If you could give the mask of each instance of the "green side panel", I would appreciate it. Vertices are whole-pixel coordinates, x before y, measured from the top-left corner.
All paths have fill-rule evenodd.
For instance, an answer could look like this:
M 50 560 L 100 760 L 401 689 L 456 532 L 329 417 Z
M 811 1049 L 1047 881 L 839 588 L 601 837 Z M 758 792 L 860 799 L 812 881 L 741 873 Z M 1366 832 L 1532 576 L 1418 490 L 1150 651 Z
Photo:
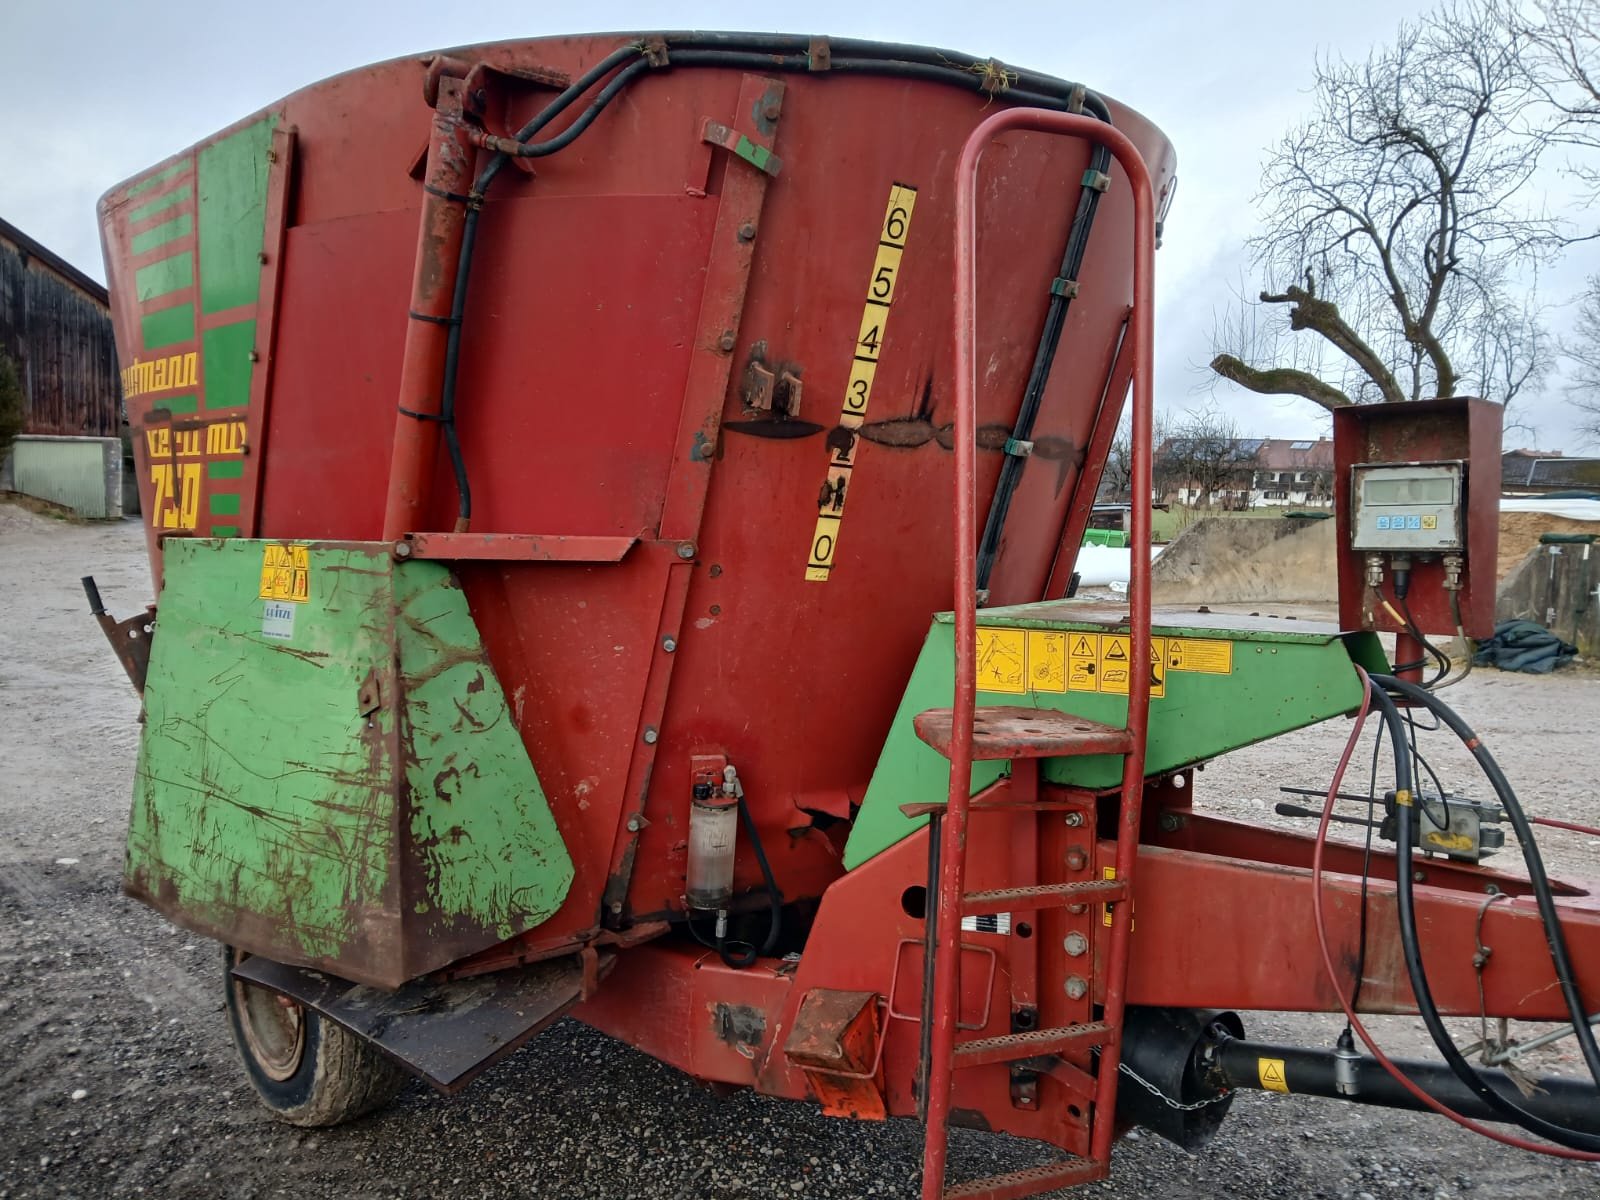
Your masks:
M 193 340 L 195 333 L 194 308 L 192 304 L 183 304 L 141 316 L 141 332 L 145 351 L 150 351 Z
M 917 714 L 932 708 L 950 707 L 953 696 L 953 639 L 950 625 L 934 624 L 918 658 L 849 837 L 844 858 L 846 869 L 851 869 L 926 823 L 924 818 L 912 820 L 899 811 L 902 804 L 940 802 L 949 794 L 950 762 L 917 737 L 911 723 Z M 1006 762 L 977 762 L 972 769 L 974 793 L 1005 774 Z
M 162 410 L 174 415 L 192 414 L 198 410 L 198 400 L 195 395 L 179 397 L 166 397 L 154 402 L 152 406 L 152 411 L 158 413 Z
M 137 270 L 135 275 L 137 298 L 142 302 L 191 287 L 193 283 L 193 254 L 189 250 L 149 264 Z
M 1231 665 L 1226 674 L 1172 669 L 1164 673 L 1164 695 L 1151 701 L 1146 774 L 1161 775 L 1353 710 L 1360 703 L 1360 686 L 1351 662 L 1382 670 L 1383 652 L 1372 634 L 1342 635 L 1332 627 L 1217 614 L 1157 613 L 1152 636 L 1231 643 Z M 918 738 L 911 723 L 918 712 L 951 705 L 953 690 L 953 627 L 947 613 L 935 620 L 907 687 L 846 846 L 844 865 L 851 870 L 923 826 L 927 818 L 910 819 L 900 813 L 901 804 L 939 802 L 947 794 L 948 762 Z M 1060 602 L 981 611 L 981 627 L 1104 634 L 1127 630 L 1127 624 L 1093 603 Z M 1126 723 L 1126 696 L 1089 691 L 1001 693 L 979 690 L 977 704 L 1055 709 L 1118 727 Z M 1121 782 L 1121 759 L 1113 755 L 1047 759 L 1044 774 L 1050 781 L 1094 789 L 1114 788 Z M 979 763 L 974 766 L 974 791 L 1002 773 L 1007 763 Z
M 277 118 L 271 115 L 207 147 L 198 153 L 196 186 L 199 223 L 201 312 L 208 314 L 255 303 L 259 297 L 260 255 L 263 249 L 272 132 Z
M 166 210 L 180 205 L 192 196 L 192 186 L 184 185 L 168 193 L 131 210 L 127 215 L 127 221 L 132 225 Z
M 126 888 L 182 925 L 280 961 L 317 967 L 363 983 L 392 987 L 537 926 L 561 906 L 574 870 L 458 584 L 440 563 L 395 563 L 380 544 L 313 545 L 305 553 L 307 586 L 299 603 L 261 599 L 264 557 L 281 549 L 258 540 L 170 539 L 164 546 L 165 579 L 144 697 L 146 714 L 136 775 L 126 863 Z
M 130 198 L 144 193 L 175 177 L 188 171 L 191 165 L 189 159 L 184 159 L 163 170 L 152 175 L 142 180 L 128 189 L 125 195 Z
M 398 636 L 403 689 L 407 698 L 405 780 L 411 803 L 405 830 L 428 885 L 426 896 L 415 899 L 413 912 L 432 911 L 448 921 L 493 929 L 495 942 L 515 936 L 553 914 L 565 898 L 575 872 L 500 687 L 484 659 L 478 633 L 460 588 L 438 564 L 410 563 L 397 572 Z
M 202 361 L 205 373 L 205 407 L 209 410 L 248 406 L 249 401 L 256 322 L 251 319 L 204 330 L 202 334 Z
M 134 236 L 131 240 L 131 250 L 134 255 L 140 254 L 177 240 L 189 237 L 193 231 L 193 220 L 189 214 L 183 214 L 161 223 Z

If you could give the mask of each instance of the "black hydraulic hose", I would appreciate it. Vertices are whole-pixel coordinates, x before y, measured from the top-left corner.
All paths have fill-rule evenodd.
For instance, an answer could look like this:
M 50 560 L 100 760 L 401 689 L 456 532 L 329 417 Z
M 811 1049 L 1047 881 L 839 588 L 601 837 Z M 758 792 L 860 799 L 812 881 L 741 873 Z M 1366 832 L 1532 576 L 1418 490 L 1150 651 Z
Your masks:
M 1553 965 L 1582 1053 L 1596 1084 L 1600 1086 L 1600 1049 L 1586 1014 L 1590 1013 L 1579 988 L 1547 873 L 1532 826 L 1502 769 L 1469 725 L 1443 701 L 1407 681 L 1384 676 L 1372 676 L 1374 682 L 1428 708 L 1435 716 L 1460 738 L 1484 772 L 1516 832 L 1542 921 Z
M 771 917 L 767 936 L 759 949 L 749 944 L 744 952 L 733 952 L 726 941 L 719 941 L 717 948 L 723 962 L 731 968 L 745 968 L 755 964 L 763 956 L 770 955 L 776 946 L 781 935 L 783 898 L 768 860 L 761 840 L 745 799 L 741 793 L 736 800 L 741 820 L 758 862 L 769 896 Z
M 1600 1136 L 1582 1133 L 1552 1123 L 1524 1110 L 1489 1084 L 1462 1055 L 1445 1026 L 1433 999 L 1421 955 L 1416 919 L 1412 860 L 1415 840 L 1411 822 L 1413 781 L 1403 719 L 1386 689 L 1401 681 L 1382 676 L 1371 676 L 1371 696 L 1388 729 L 1394 756 L 1398 805 L 1396 883 L 1400 934 L 1404 960 L 1418 1009 L 1435 1044 L 1454 1074 L 1476 1097 L 1506 1119 L 1559 1145 L 1589 1152 L 1600 1152 Z
M 576 140 L 624 88 L 644 71 L 703 66 L 753 70 L 808 71 L 817 66 L 810 56 L 817 39 L 796 35 L 693 33 L 662 34 L 658 40 L 667 47 L 667 60 L 658 67 L 651 59 L 649 43 L 637 40 L 618 47 L 575 80 L 515 134 L 516 157 L 538 158 L 556 153 Z M 1078 107 L 1109 124 L 1112 116 L 1104 100 L 1083 86 L 950 51 L 869 40 L 825 38 L 830 58 L 825 74 L 863 73 L 965 86 L 980 93 L 1003 96 L 1008 102 L 1058 110 Z M 459 526 L 465 529 L 472 512 L 470 481 L 458 438 L 456 411 L 461 335 L 479 218 L 485 194 L 513 154 L 499 150 L 479 173 L 469 201 L 455 283 L 441 392 L 441 422 L 457 488 Z M 616 72 L 573 123 L 543 143 L 530 140 L 604 78 Z M 1034 368 L 1047 378 L 1065 309 L 1052 334 L 1042 337 Z M 1079 215 L 1088 207 L 1091 218 L 1099 193 L 1086 188 Z M 1093 160 L 1096 170 L 1105 171 L 1110 154 L 1097 146 Z M 1067 254 L 1075 241 L 1087 240 L 1087 228 L 1079 238 L 1076 216 Z M 1006 489 L 1004 507 L 1008 509 L 1011 488 Z M 1033 426 L 1030 414 L 1024 434 Z
M 1102 191 L 1086 179 L 1080 188 L 1078 206 L 1071 223 L 1057 283 L 1052 292 L 1036 352 L 1013 429 L 1011 443 L 1030 440 L 1072 299 L 1061 284 L 1077 281 Z M 1015 490 L 1020 483 L 1025 457 L 1008 445 L 979 544 L 977 555 L 976 584 L 980 590 L 987 588 Z M 1103 179 L 1109 170 L 1112 156 L 1104 146 L 1093 147 L 1090 170 Z

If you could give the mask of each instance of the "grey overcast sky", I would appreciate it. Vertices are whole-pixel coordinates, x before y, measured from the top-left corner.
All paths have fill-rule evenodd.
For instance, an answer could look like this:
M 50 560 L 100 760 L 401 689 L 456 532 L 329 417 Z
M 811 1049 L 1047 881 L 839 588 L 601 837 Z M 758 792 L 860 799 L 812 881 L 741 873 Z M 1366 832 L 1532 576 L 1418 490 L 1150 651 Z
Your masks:
M 465 43 L 589 30 L 752 28 L 926 43 L 987 55 L 1083 82 L 1136 107 L 1159 124 L 1177 146 L 1181 184 L 1158 263 L 1158 406 L 1177 411 L 1207 402 L 1212 318 L 1248 280 L 1243 243 L 1256 227 L 1251 204 L 1264 151 L 1306 107 L 1314 58 L 1320 51 L 1358 57 L 1391 36 L 1398 21 L 1431 7 L 1422 0 L 1124 0 L 1100 6 L 1007 0 L 923 0 L 922 4 L 693 0 L 654 4 L 609 0 L 562 5 L 486 0 L 470 4 L 391 0 L 276 0 L 254 5 L 225 0 L 0 0 L 0 43 L 8 75 L 0 122 L 0 214 L 96 278 L 104 278 L 93 203 L 109 186 L 310 81 L 394 56 Z M 1248 435 L 1304 436 L 1327 431 L 1327 417 L 1306 401 L 1259 397 L 1224 384 L 1214 393 Z M 1518 404 L 1543 449 L 1569 448 L 1575 423 L 1557 385 Z M 1587 274 L 1600 271 L 1600 247 L 1579 247 L 1539 281 L 1542 299 L 1568 302 Z M 1572 320 L 1570 304 L 1552 314 L 1558 330 Z

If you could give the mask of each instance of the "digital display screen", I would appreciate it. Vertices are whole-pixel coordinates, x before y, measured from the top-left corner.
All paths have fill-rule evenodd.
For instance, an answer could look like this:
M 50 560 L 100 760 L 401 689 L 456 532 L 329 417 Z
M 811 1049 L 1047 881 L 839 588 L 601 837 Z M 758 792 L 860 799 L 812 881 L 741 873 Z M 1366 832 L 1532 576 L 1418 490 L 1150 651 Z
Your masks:
M 1364 503 L 1378 505 L 1449 505 L 1454 501 L 1454 478 L 1439 475 L 1421 476 L 1407 476 L 1370 474 L 1363 480 L 1362 493 Z

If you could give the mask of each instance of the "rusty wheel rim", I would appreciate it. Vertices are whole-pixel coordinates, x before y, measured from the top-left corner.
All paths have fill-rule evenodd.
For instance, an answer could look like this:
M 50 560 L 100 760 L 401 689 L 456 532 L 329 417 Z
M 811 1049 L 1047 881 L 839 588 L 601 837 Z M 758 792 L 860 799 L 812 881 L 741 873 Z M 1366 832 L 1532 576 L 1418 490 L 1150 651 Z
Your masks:
M 265 1075 L 277 1082 L 287 1081 L 299 1070 L 305 1051 L 305 1030 L 304 1011 L 301 1006 L 267 989 L 236 979 L 233 983 L 243 1036 L 250 1054 Z

